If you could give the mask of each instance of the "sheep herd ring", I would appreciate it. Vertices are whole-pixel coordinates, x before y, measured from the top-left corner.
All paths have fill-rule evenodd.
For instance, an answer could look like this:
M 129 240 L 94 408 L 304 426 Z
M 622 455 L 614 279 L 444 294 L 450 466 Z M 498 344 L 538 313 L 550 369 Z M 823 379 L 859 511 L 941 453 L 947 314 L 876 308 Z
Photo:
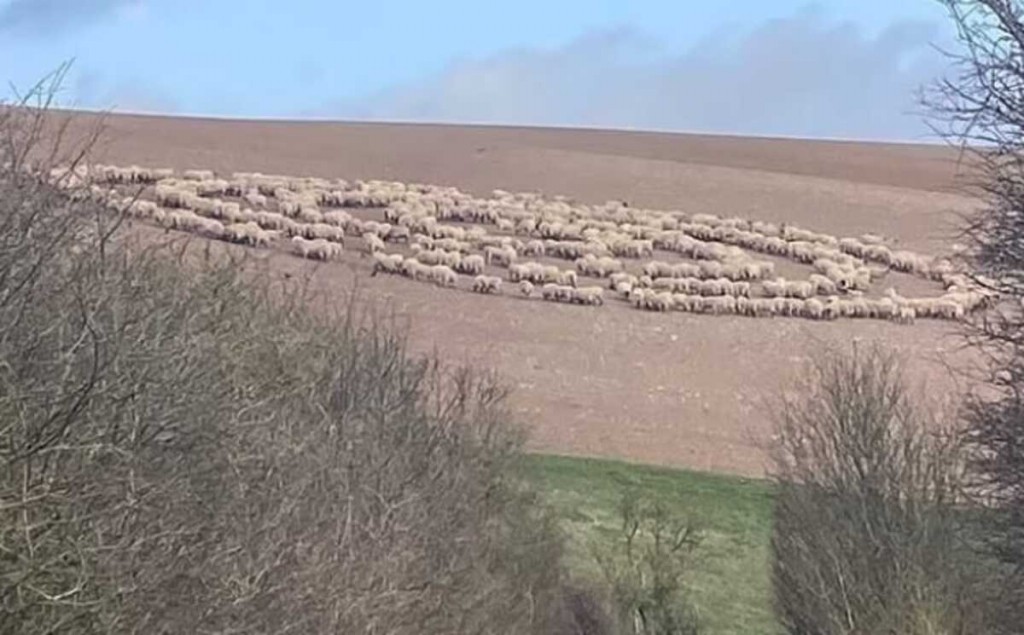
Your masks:
M 298 257 L 328 261 L 342 258 L 350 250 L 371 256 L 374 275 L 389 274 L 445 288 L 591 306 L 620 302 L 642 310 L 757 317 L 790 317 L 823 320 L 846 318 L 881 319 L 909 325 L 922 318 L 958 320 L 995 304 L 996 296 L 957 268 L 951 260 L 897 248 L 895 241 L 873 233 L 843 238 L 791 225 L 707 214 L 634 208 L 619 200 L 591 206 L 566 197 L 496 190 L 482 198 L 449 187 L 378 180 L 357 181 L 244 173 L 221 177 L 209 170 L 173 170 L 91 164 L 51 171 L 53 184 L 91 196 L 134 219 L 166 228 L 259 248 L 286 248 Z M 904 297 L 884 281 L 893 272 L 931 282 L 937 293 L 924 297 Z M 783 278 L 777 268 L 809 267 L 805 278 Z

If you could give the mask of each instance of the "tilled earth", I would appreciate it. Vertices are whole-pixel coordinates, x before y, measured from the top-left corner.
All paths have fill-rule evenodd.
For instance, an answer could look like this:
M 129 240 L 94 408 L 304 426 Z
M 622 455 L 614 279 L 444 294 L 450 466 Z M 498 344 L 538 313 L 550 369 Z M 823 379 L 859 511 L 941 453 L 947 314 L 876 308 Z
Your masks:
M 213 169 L 223 174 L 242 171 L 359 179 L 377 178 L 451 185 L 481 196 L 496 188 L 569 195 L 588 203 L 620 198 L 638 206 L 783 221 L 841 236 L 875 232 L 897 239 L 899 246 L 930 254 L 943 253 L 954 241 L 957 215 L 971 210 L 975 202 L 957 192 L 956 154 L 934 147 L 572 130 L 366 124 L 267 122 L 112 116 L 95 159 L 120 165 Z M 340 262 L 315 266 L 279 250 L 262 250 L 275 272 L 295 274 L 315 267 L 314 281 L 329 297 L 344 298 L 355 284 L 364 297 L 389 306 L 410 323 L 411 344 L 420 351 L 436 350 L 451 362 L 493 367 L 514 387 L 513 405 L 531 432 L 531 447 L 542 451 L 606 457 L 753 475 L 764 472 L 764 444 L 770 436 L 769 402 L 795 375 L 810 353 L 830 343 L 881 340 L 902 350 L 909 359 L 913 379 L 931 395 L 942 395 L 957 384 L 946 365 L 963 366 L 954 324 L 926 319 L 910 327 L 873 320 L 822 322 L 785 318 L 763 319 L 638 311 L 616 300 L 599 309 L 506 296 L 484 296 L 386 276 L 369 277 L 369 260 L 351 252 Z M 931 293 L 907 275 L 895 274 L 885 283 L 909 292 Z

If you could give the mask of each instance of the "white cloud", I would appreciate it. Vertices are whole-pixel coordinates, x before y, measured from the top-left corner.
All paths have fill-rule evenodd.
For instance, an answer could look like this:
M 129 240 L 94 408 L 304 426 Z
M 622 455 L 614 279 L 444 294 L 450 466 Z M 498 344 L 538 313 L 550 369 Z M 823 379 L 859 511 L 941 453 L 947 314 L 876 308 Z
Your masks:
M 487 58 L 458 61 L 436 76 L 322 109 L 322 114 L 355 119 L 581 126 L 795 136 L 882 139 L 920 139 L 927 131 L 916 112 L 915 90 L 944 71 L 944 60 L 929 44 L 941 35 L 934 24 L 908 21 L 895 24 L 875 35 L 866 34 L 854 24 L 830 22 L 820 11 L 807 10 L 789 18 L 773 20 L 748 33 L 726 38 L 708 38 L 683 55 L 666 54 L 664 46 L 641 33 L 623 29 L 586 34 L 561 48 L 551 50 L 523 49 L 505 51 Z

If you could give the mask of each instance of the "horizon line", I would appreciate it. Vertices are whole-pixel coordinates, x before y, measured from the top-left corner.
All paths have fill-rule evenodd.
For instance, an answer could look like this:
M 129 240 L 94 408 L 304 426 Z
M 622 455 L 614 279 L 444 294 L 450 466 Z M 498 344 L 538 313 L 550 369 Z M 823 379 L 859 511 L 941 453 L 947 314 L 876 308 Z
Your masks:
M 374 125 L 524 129 L 664 135 L 674 135 L 696 137 L 702 136 L 722 138 L 834 143 L 939 147 L 950 146 L 940 138 L 933 140 L 922 139 L 918 140 L 845 137 L 810 137 L 806 136 L 764 133 L 741 133 L 725 131 L 693 131 L 672 129 L 609 127 L 582 125 L 491 122 L 481 121 L 432 121 L 401 119 L 349 119 L 315 116 L 297 117 L 275 116 L 252 116 L 134 110 L 55 106 L 53 110 L 105 115 L 247 123 L 311 124 Z

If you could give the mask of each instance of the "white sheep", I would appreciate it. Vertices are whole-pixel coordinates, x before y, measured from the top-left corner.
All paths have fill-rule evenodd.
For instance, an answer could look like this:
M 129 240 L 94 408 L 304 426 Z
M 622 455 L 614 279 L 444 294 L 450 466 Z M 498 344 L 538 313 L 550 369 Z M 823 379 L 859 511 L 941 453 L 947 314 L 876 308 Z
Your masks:
M 816 295 L 835 295 L 838 291 L 836 283 L 829 277 L 819 274 L 811 274 L 809 277 L 809 281 L 813 287 Z
M 810 282 L 804 281 L 788 281 L 781 277 L 774 280 L 766 280 L 762 282 L 762 288 L 765 296 L 770 298 L 779 297 L 793 297 L 807 300 L 814 295 L 814 287 Z
M 513 263 L 508 268 L 508 277 L 510 281 L 517 282 L 528 279 L 530 268 L 522 263 Z
M 489 265 L 494 264 L 500 266 L 509 267 L 517 260 L 517 254 L 515 249 L 510 247 L 505 247 L 489 246 L 484 248 L 485 263 Z
M 484 271 L 485 265 L 483 257 L 477 254 L 472 254 L 461 258 L 452 265 L 455 270 L 461 273 L 470 274 L 480 274 Z
M 868 301 L 873 317 L 881 319 L 891 320 L 895 319 L 898 313 L 898 308 L 896 304 L 891 298 L 887 297 Z
M 856 318 L 867 318 L 871 316 L 872 309 L 864 297 L 853 297 L 839 300 L 840 312 L 843 317 Z
M 244 223 L 235 223 L 227 225 L 224 229 L 223 237 L 230 241 L 255 246 L 264 246 L 268 245 L 273 235 L 264 230 L 257 224 L 253 222 L 246 222 Z
M 523 263 L 516 263 L 509 267 L 509 279 L 515 283 L 522 279 L 526 279 L 536 283 L 560 283 L 575 277 L 566 277 L 557 267 L 544 265 L 534 262 L 527 262 Z
M 348 212 L 340 210 L 332 210 L 322 214 L 322 222 L 339 227 L 345 227 L 354 219 Z
M 657 290 L 678 291 L 683 292 L 687 291 L 687 284 L 690 279 L 679 279 L 668 277 L 657 277 L 652 280 L 650 287 Z
M 322 260 L 326 261 L 334 258 L 338 256 L 342 253 L 342 248 L 339 244 L 329 242 L 323 239 L 317 239 L 309 240 L 300 236 L 294 236 L 292 239 L 292 252 L 305 258 Z
M 218 200 L 211 200 L 213 206 L 209 208 L 209 215 L 215 218 L 223 219 L 232 222 L 236 222 L 241 216 L 241 208 L 238 203 Z
M 447 225 L 440 225 L 440 224 L 433 227 L 430 232 L 431 236 L 435 238 L 450 238 L 462 241 L 466 240 L 466 231 L 464 228 Z
M 649 240 L 628 240 L 624 241 L 613 241 L 608 246 L 613 255 L 622 257 L 637 258 L 653 255 L 654 248 L 653 241 Z
M 724 296 L 708 297 L 702 299 L 702 308 L 703 312 L 718 315 L 736 314 L 737 306 L 737 298 L 730 295 Z
M 199 181 L 196 185 L 196 193 L 201 196 L 208 197 L 218 196 L 225 194 L 228 187 L 228 182 L 222 179 L 214 179 Z
M 417 252 L 417 258 L 422 262 L 431 266 L 439 264 L 445 265 L 454 269 L 459 267 L 463 258 L 458 252 L 449 252 L 439 249 L 432 249 Z
M 621 285 L 627 285 L 631 288 L 638 284 L 638 278 L 631 274 L 624 272 L 618 272 L 610 275 L 608 279 L 609 281 L 609 288 L 615 290 Z
M 904 250 L 892 253 L 892 261 L 890 266 L 898 271 L 907 273 L 926 274 L 929 269 L 929 263 L 926 259 L 919 255 L 909 251 Z
M 474 279 L 471 287 L 473 291 L 484 294 L 499 293 L 501 288 L 502 280 L 500 277 L 483 275 L 477 275 Z
M 751 294 L 751 286 L 749 282 L 741 281 L 725 281 L 724 286 L 726 295 L 734 297 L 745 297 L 749 298 Z
M 156 181 L 160 181 L 169 179 L 174 177 L 174 172 L 173 168 L 156 168 L 151 170 L 152 178 Z
M 810 319 L 820 320 L 823 319 L 825 312 L 825 307 L 823 302 L 815 298 L 804 300 L 803 309 L 803 316 Z
M 163 206 L 173 208 L 182 208 L 189 207 L 190 199 L 195 196 L 194 192 L 181 188 L 169 185 L 158 184 L 155 189 L 154 194 L 157 203 Z
M 574 287 L 577 287 L 577 272 L 570 270 L 566 270 L 564 271 L 559 271 L 555 277 L 555 282 L 561 285 Z
M 927 268 L 926 274 L 931 280 L 942 281 L 946 276 L 955 274 L 955 267 L 951 261 L 945 258 L 937 258 L 931 262 Z
M 199 217 L 192 230 L 204 237 L 214 239 L 222 239 L 225 235 L 225 227 L 220 221 L 213 219 Z
M 372 254 L 377 252 L 382 251 L 386 248 L 384 241 L 380 237 L 373 233 L 367 233 L 362 236 L 367 252 Z
M 629 292 L 636 288 L 635 285 L 628 282 L 619 282 L 611 289 L 619 294 L 624 296 L 628 296 Z
M 291 229 L 296 224 L 293 220 L 283 215 L 274 212 L 264 211 L 257 212 L 255 222 L 265 229 L 280 230 L 292 235 Z
M 776 225 L 772 223 L 760 221 L 755 221 L 751 223 L 751 231 L 767 237 L 780 237 L 780 228 Z
M 867 245 L 882 245 L 886 242 L 885 238 L 880 235 L 871 233 L 865 233 L 860 236 L 860 241 Z
M 279 212 L 287 216 L 294 218 L 300 212 L 300 205 L 297 201 L 291 200 L 279 200 L 277 208 Z
M 777 314 L 777 298 L 752 298 L 745 304 L 748 308 L 748 315 L 759 318 L 772 317 Z
M 196 196 L 190 196 L 187 200 L 187 207 L 204 216 L 215 216 L 221 207 L 222 201 L 215 199 L 203 198 Z
M 298 228 L 305 237 L 310 238 L 320 238 L 334 242 L 344 243 L 345 233 L 342 228 L 324 223 L 312 223 L 307 225 L 298 224 Z
M 448 287 L 455 287 L 457 284 L 458 276 L 453 269 L 445 265 L 435 265 L 430 268 L 430 280 L 439 286 Z
M 659 292 L 652 289 L 638 289 L 633 290 L 630 294 L 629 299 L 637 308 L 656 311 L 667 311 L 672 310 L 675 306 L 675 300 L 673 294 L 669 292 Z
M 319 209 L 312 205 L 305 203 L 300 203 L 298 212 L 295 216 L 296 220 L 302 223 L 318 224 L 323 222 L 323 216 Z
M 722 277 L 725 272 L 725 265 L 721 262 L 711 260 L 700 262 L 698 266 L 699 270 L 699 277 L 706 278 L 715 278 Z
M 903 324 L 913 324 L 917 316 L 915 308 L 905 304 L 903 305 L 897 305 L 896 312 L 893 319 L 898 323 Z
M 397 274 L 402 272 L 402 266 L 404 259 L 401 254 L 386 254 L 382 252 L 377 252 L 372 254 L 373 262 L 373 268 L 371 277 L 378 273 Z
M 726 295 L 726 285 L 730 282 L 726 279 L 720 278 L 699 281 L 698 290 L 699 294 L 703 296 L 719 296 Z
M 134 201 L 129 201 L 131 207 L 126 211 L 133 216 L 140 218 L 152 218 L 159 208 L 159 207 L 155 202 L 142 200 L 136 200 Z
M 435 248 L 443 249 L 447 251 L 466 253 L 472 252 L 472 245 L 467 242 L 449 238 L 442 238 L 434 241 Z
M 545 283 L 541 288 L 541 295 L 542 299 L 550 301 L 559 301 L 569 298 L 572 290 L 571 288 L 561 286 L 554 283 Z
M 409 258 L 403 261 L 401 268 L 402 274 L 410 278 L 418 281 L 429 280 L 431 275 L 430 267 L 420 262 L 414 258 Z
M 250 190 L 243 195 L 243 200 L 251 206 L 255 208 L 262 207 L 266 207 L 268 201 L 266 196 L 258 192 L 258 190 Z
M 544 242 L 540 240 L 529 240 L 524 246 L 523 251 L 523 255 L 538 257 L 543 257 L 546 252 L 546 247 Z
M 575 303 L 590 305 L 603 305 L 604 301 L 603 296 L 603 289 L 600 287 L 592 286 L 588 287 L 574 288 L 571 297 L 571 301 Z
M 644 274 L 652 278 L 665 277 L 672 277 L 672 265 L 668 263 L 660 261 L 649 261 L 643 265 L 641 269 Z
M 215 175 L 213 171 L 209 170 L 189 169 L 182 172 L 182 178 L 191 181 L 209 181 L 215 179 Z
M 589 254 L 576 260 L 575 263 L 578 273 L 591 276 L 604 278 L 616 273 L 624 271 L 624 267 L 621 261 L 608 257 L 600 257 Z
M 800 317 L 805 308 L 805 304 L 808 300 L 797 298 L 781 298 L 782 303 L 781 314 L 786 316 L 795 317 Z
M 702 297 L 684 293 L 673 293 L 673 305 L 676 310 L 695 313 L 703 311 Z
M 645 308 L 658 311 L 668 311 L 674 309 L 674 299 L 671 293 L 663 292 L 656 292 L 651 289 L 645 295 Z
M 530 297 L 534 291 L 534 287 L 533 283 L 528 280 L 519 280 L 518 287 L 521 294 L 526 297 Z
M 384 238 L 386 241 L 395 242 L 402 242 L 409 243 L 411 236 L 411 232 L 408 227 L 398 226 L 392 226 Z
M 835 320 L 842 316 L 842 308 L 840 302 L 840 298 L 837 296 L 828 296 L 822 304 L 823 308 L 822 319 L 829 320 Z

